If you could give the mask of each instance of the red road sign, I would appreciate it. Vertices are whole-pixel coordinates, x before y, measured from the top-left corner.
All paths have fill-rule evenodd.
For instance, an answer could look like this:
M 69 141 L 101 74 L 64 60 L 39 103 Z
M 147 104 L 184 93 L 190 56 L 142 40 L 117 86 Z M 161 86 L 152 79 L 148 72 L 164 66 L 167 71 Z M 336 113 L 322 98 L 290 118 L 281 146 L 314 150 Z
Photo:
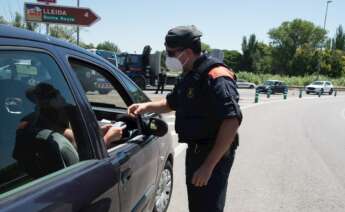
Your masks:
M 37 0 L 37 2 L 46 3 L 54 3 L 55 5 L 56 1 L 57 0 Z
M 25 13 L 25 20 L 29 22 L 39 22 L 48 23 L 63 24 L 67 24 L 85 26 L 89 26 L 101 19 L 91 9 L 87 8 L 68 7 L 37 4 L 31 3 L 25 3 L 24 9 Z

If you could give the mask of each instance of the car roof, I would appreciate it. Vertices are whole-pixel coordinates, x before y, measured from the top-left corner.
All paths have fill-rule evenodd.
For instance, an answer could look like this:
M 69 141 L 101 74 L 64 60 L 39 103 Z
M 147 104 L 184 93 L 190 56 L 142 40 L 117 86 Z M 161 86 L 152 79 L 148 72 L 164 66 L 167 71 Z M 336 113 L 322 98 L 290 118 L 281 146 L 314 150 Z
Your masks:
M 266 80 L 267 81 L 278 82 L 282 82 L 284 81 L 276 80 Z
M 77 51 L 81 53 L 86 54 L 92 57 L 96 57 L 94 56 L 96 55 L 76 45 L 60 39 L 47 35 L 45 35 L 27 30 L 7 25 L 1 24 L 0 25 L 0 38 L 10 38 L 34 41 L 45 43 L 62 47 Z M 100 58 L 97 55 L 96 58 Z

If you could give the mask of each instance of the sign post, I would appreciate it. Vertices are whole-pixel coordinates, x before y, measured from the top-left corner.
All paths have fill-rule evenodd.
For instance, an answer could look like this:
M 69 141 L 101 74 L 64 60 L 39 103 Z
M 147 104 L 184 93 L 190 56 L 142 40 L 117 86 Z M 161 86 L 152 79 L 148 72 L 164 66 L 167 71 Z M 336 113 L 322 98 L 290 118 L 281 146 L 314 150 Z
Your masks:
M 24 7 L 25 15 L 25 20 L 29 22 L 36 22 L 60 24 L 70 25 L 85 26 L 90 26 L 94 23 L 100 20 L 100 17 L 91 10 L 92 9 L 86 8 L 69 7 L 61 6 L 56 6 L 39 4 L 31 3 L 25 3 Z

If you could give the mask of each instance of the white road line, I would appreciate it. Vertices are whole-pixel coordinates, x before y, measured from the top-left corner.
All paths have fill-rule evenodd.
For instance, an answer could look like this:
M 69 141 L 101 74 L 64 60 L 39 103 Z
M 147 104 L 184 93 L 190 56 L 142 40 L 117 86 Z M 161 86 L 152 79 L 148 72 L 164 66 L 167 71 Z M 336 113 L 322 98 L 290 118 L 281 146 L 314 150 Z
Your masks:
M 308 100 L 318 99 L 320 97 L 307 97 L 300 99 L 301 98 L 293 99 L 281 100 L 256 103 L 249 105 L 241 106 L 241 110 L 243 110 L 258 106 L 268 104 L 279 103 L 284 102 L 288 102 L 295 101 L 299 100 L 299 101 L 307 99 Z M 178 144 L 176 148 L 175 146 L 175 156 L 173 157 L 177 158 L 187 147 L 187 145 L 185 144 Z M 321 97 L 321 99 L 324 98 L 332 98 L 332 96 L 324 96 L 326 97 Z M 175 131 L 172 131 L 171 134 L 173 135 L 177 135 Z M 345 117 L 345 108 L 344 111 L 342 112 L 344 119 Z
M 186 147 L 187 149 L 187 144 L 181 143 L 176 147 L 175 148 L 175 158 L 177 158 L 184 150 L 185 152 Z

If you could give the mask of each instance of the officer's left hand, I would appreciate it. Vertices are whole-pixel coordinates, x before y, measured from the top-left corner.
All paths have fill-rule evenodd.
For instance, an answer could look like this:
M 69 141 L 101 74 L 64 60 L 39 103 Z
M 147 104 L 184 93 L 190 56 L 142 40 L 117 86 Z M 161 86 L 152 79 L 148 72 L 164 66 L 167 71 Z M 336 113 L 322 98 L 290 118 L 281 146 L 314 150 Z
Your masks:
M 213 170 L 210 168 L 204 165 L 202 165 L 194 174 L 192 180 L 192 184 L 197 187 L 202 187 L 207 185 L 210 178 Z

